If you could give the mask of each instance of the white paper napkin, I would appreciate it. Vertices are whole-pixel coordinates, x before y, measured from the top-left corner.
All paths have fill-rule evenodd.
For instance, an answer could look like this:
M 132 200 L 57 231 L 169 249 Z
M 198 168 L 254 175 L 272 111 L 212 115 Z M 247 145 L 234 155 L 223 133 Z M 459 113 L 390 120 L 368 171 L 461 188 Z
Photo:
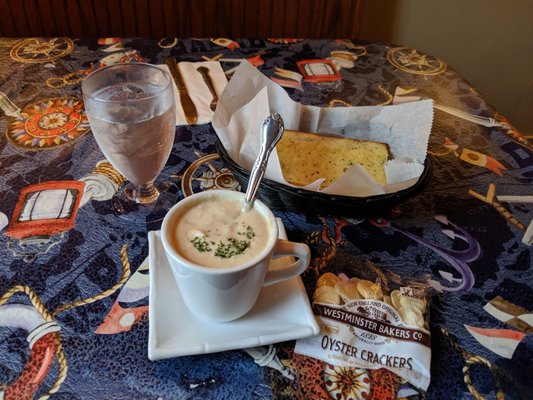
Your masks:
M 203 66 L 207 67 L 216 92 L 219 98 L 227 84 L 227 78 L 219 62 L 217 61 L 205 61 L 203 62 L 181 62 L 177 63 L 189 95 L 196 108 L 198 114 L 198 118 L 196 124 L 203 124 L 211 122 L 214 113 L 210 108 L 210 104 L 213 98 L 209 89 L 203 79 L 201 74 L 197 70 L 198 67 Z M 183 109 L 181 105 L 180 98 L 177 88 L 174 81 L 174 92 L 176 108 L 176 125 L 183 125 L 187 124 Z M 168 67 L 164 64 L 160 66 L 168 71 Z

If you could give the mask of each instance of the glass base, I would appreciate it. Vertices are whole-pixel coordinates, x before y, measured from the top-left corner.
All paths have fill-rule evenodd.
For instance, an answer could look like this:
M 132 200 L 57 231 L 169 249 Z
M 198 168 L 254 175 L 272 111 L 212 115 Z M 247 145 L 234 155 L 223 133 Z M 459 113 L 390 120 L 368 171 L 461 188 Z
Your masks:
M 134 224 L 143 225 L 161 222 L 168 211 L 178 200 L 178 189 L 176 185 L 169 181 L 165 180 L 156 180 L 154 186 L 157 191 L 153 193 L 151 197 L 147 198 L 139 198 L 137 185 L 127 181 L 119 187 L 112 199 L 112 203 L 115 214 L 120 218 Z

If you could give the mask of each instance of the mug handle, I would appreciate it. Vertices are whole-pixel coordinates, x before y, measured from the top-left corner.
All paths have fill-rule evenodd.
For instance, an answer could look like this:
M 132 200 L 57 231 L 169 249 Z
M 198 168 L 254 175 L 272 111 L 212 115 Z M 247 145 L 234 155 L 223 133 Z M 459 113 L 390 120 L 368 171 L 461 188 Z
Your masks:
M 295 277 L 303 273 L 310 263 L 310 258 L 311 256 L 309 247 L 305 244 L 301 243 L 297 243 L 281 239 L 278 239 L 277 243 L 273 251 L 273 258 L 278 258 L 282 256 L 294 256 L 298 258 L 296 261 L 288 265 L 279 267 L 274 267 L 270 266 L 265 278 L 263 286 L 268 286 L 275 283 Z

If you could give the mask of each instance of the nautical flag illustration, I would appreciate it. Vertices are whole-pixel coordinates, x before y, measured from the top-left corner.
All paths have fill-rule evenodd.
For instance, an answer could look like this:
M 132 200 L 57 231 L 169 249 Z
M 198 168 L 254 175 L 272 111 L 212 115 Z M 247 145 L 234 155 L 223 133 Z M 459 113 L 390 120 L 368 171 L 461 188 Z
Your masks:
M 481 344 L 488 349 L 502 357 L 510 359 L 512 358 L 514 352 L 522 339 L 526 336 L 524 333 L 507 329 L 495 329 L 479 328 L 467 325 L 464 325 L 470 334 Z
M 483 308 L 484 310 L 497 319 L 508 324 L 521 331 L 527 334 L 533 333 L 533 312 L 529 311 L 526 309 L 518 306 L 507 301 L 501 297 L 497 296 L 486 304 Z
M 272 76 L 271 80 L 284 87 L 288 87 L 303 91 L 302 83 L 303 77 L 300 73 L 293 71 L 288 70 L 277 67 L 275 67 L 275 74 L 278 76 Z

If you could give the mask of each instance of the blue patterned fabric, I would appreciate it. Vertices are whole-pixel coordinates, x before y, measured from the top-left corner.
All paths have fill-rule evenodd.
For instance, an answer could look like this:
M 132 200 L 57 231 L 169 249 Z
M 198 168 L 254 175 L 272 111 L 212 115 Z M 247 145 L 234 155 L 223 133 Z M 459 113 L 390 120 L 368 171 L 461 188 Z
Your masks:
M 293 101 L 320 106 L 389 105 L 398 87 L 416 89 L 413 93 L 477 117 L 494 118 L 505 126 L 488 126 L 436 109 L 428 153 L 433 165 L 433 177 L 421 193 L 407 199 L 377 220 L 275 212 L 283 221 L 290 240 L 309 242 L 315 261 L 302 278 L 310 296 L 320 274 L 328 271 L 351 276 L 356 264 L 364 260 L 404 277 L 421 277 L 442 289 L 434 294 L 431 308 L 432 374 L 428 392 L 406 391 L 414 398 L 494 398 L 533 399 L 533 341 L 532 336 L 533 290 L 531 246 L 522 241 L 532 217 L 533 147 L 457 73 L 436 57 L 392 45 L 344 40 L 236 40 L 227 48 L 210 39 L 163 40 L 125 39 L 99 44 L 96 39 L 4 39 L 0 40 L 0 132 L 0 379 L 0 391 L 6 399 L 38 398 L 48 394 L 54 399 L 260 399 L 327 398 L 321 366 L 293 353 L 294 342 L 274 344 L 274 362 L 292 372 L 291 380 L 271 365 L 261 367 L 247 351 L 238 350 L 151 362 L 147 357 L 148 323 L 148 287 L 141 287 L 135 296 L 128 282 L 129 278 L 146 283 L 150 267 L 141 268 L 148 254 L 147 231 L 159 229 L 158 222 L 147 226 L 130 225 L 115 215 L 110 201 L 95 196 L 78 207 L 72 226 L 24 230 L 16 225 L 17 202 L 26 188 L 39 184 L 71 188 L 91 175 L 104 158 L 80 112 L 81 123 L 69 131 L 34 137 L 36 131 L 55 128 L 45 114 L 76 116 L 82 78 L 103 63 L 143 61 L 162 65 L 168 56 L 180 61 L 202 61 L 206 59 L 251 58 L 262 73 L 285 86 Z M 173 150 L 162 175 L 174 183 L 178 196 L 183 198 L 182 175 L 193 172 L 189 182 L 195 192 L 217 186 L 215 177 L 226 171 L 220 160 L 201 160 L 215 151 L 216 135 L 210 125 L 177 126 Z M 339 70 L 341 79 L 331 82 L 299 81 L 279 75 L 277 68 L 300 74 L 297 61 L 334 58 L 336 50 L 360 55 Z M 477 328 L 484 338 L 506 339 L 505 350 L 513 343 L 517 347 L 508 358 L 498 355 L 488 341 L 478 340 L 467 327 Z M 50 328 L 30 348 L 31 330 L 48 323 Z M 222 61 L 221 65 L 227 72 L 237 64 Z M 191 172 L 191 164 L 199 161 L 199 167 Z M 380 386 L 377 374 L 371 384 Z

